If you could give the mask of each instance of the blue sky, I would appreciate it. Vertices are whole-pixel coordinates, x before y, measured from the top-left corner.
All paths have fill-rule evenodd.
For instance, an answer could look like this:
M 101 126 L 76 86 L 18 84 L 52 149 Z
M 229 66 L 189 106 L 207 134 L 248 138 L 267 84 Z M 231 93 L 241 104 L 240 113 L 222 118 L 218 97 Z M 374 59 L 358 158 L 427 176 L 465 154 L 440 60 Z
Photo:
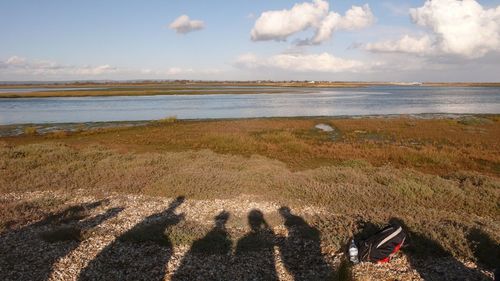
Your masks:
M 0 5 L 0 80 L 132 79 L 238 79 L 246 80 L 259 79 L 374 80 L 435 80 L 452 81 L 464 79 L 478 81 L 499 79 L 490 72 L 500 69 L 490 61 L 497 59 L 500 44 L 491 39 L 492 35 L 500 37 L 500 1 L 481 1 L 467 0 L 476 6 L 463 6 L 459 0 L 436 0 L 443 6 L 454 2 L 459 15 L 478 7 L 492 15 L 485 19 L 482 13 L 473 14 L 479 23 L 486 22 L 491 30 L 484 31 L 490 43 L 449 47 L 453 42 L 453 36 L 463 36 L 465 41 L 486 41 L 481 37 L 475 37 L 478 32 L 472 29 L 463 34 L 448 32 L 453 23 L 442 23 L 440 6 L 425 6 L 427 1 L 337 1 L 315 0 L 327 3 L 327 11 L 302 27 L 284 26 L 282 30 L 273 30 L 277 22 L 282 23 L 291 16 L 294 5 L 308 3 L 313 6 L 313 1 L 264 0 L 226 1 L 189 1 L 163 0 L 135 1 L 115 0 L 99 1 L 53 0 L 49 1 L 33 0 L 1 0 Z M 330 13 L 338 14 L 347 24 L 337 23 L 327 40 L 304 46 L 297 41 L 312 39 Z M 182 34 L 168 26 L 181 15 L 203 22 L 203 28 Z M 367 20 L 352 27 L 345 13 L 355 6 L 362 7 L 368 6 L 361 15 Z M 294 9 L 300 18 L 307 17 L 306 5 Z M 252 40 L 250 33 L 254 28 L 266 36 Z M 261 15 L 270 11 L 274 21 L 265 22 Z M 409 8 L 422 8 L 420 15 L 411 16 Z M 421 43 L 422 49 L 408 51 L 408 48 Z M 411 39 L 409 45 L 402 40 L 407 34 Z M 408 63 L 419 67 L 407 69 Z M 450 71 L 449 75 L 443 75 L 443 69 Z M 471 69 L 477 74 L 471 76 Z

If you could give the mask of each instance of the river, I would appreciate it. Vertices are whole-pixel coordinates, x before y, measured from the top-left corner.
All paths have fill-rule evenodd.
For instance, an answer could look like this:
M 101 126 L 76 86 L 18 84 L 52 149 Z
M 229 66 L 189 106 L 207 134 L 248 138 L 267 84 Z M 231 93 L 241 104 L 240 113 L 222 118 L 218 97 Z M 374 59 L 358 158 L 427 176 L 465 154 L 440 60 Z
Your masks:
M 303 93 L 292 92 L 288 93 L 260 94 L 217 94 L 195 95 L 133 96 L 30 98 L 0 98 L 0 124 L 52 123 L 126 121 L 151 120 L 174 116 L 180 119 L 243 118 L 260 117 L 326 116 L 382 115 L 395 114 L 450 113 L 457 114 L 500 113 L 500 88 L 490 87 L 415 87 L 386 86 L 382 87 L 338 89 L 304 89 Z

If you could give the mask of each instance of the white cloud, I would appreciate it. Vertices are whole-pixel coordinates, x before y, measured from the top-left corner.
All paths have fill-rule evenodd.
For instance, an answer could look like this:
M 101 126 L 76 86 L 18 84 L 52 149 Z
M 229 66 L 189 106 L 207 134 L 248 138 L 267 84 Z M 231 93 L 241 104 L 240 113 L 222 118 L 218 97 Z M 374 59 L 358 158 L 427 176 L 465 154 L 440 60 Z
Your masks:
M 312 26 L 317 26 L 323 18 L 327 15 L 329 8 L 328 2 L 321 0 L 315 0 L 311 3 L 305 3 L 295 4 L 290 10 L 270 11 L 263 12 L 256 21 L 251 33 L 251 37 L 253 41 L 268 40 L 286 40 L 287 37 L 293 34 L 304 30 Z
M 186 15 L 182 15 L 175 19 L 169 26 L 169 28 L 176 31 L 176 33 L 183 34 L 203 29 L 205 26 L 204 22 L 200 20 L 192 20 Z
M 118 72 L 118 69 L 109 65 L 90 66 L 88 65 L 81 66 L 69 65 L 63 65 L 52 61 L 42 60 L 28 60 L 28 59 L 16 56 L 12 56 L 4 61 L 0 62 L 1 67 L 0 69 L 0 73 L 5 73 L 19 75 L 53 76 L 61 75 L 66 76 L 76 75 L 81 76 L 95 76 L 103 74 Z
M 366 27 L 373 23 L 374 17 L 368 5 L 360 6 L 354 6 L 343 16 L 333 11 L 329 12 L 329 3 L 324 0 L 313 0 L 313 2 L 308 2 L 296 4 L 289 10 L 267 11 L 262 13 L 255 23 L 251 33 L 251 39 L 254 41 L 263 41 L 267 40 L 284 41 L 290 36 L 297 33 L 311 28 L 316 31 L 313 38 L 300 41 L 303 42 L 319 44 L 329 39 L 334 31 L 341 30 L 354 30 Z
M 350 30 L 355 30 L 364 28 L 370 26 L 376 20 L 368 4 L 361 6 L 352 6 L 346 13 L 342 20 L 339 24 L 339 29 Z
M 439 1 L 427 1 L 422 7 L 410 10 L 411 17 L 415 23 L 421 26 L 429 28 L 433 31 L 437 38 L 436 44 L 443 52 L 448 53 L 462 55 L 469 57 L 480 57 L 492 50 L 500 50 L 500 5 L 495 9 L 484 9 L 479 3 L 474 0 L 467 0 L 463 1 L 453 0 L 441 0 Z
M 190 74 L 194 72 L 194 70 L 190 68 L 187 68 L 171 67 L 166 72 L 167 75 L 183 75 Z
M 239 56 L 234 63 L 235 67 L 250 69 L 266 68 L 267 69 L 276 69 L 293 72 L 325 72 L 329 73 L 346 72 L 355 72 L 366 69 L 366 65 L 359 61 L 340 58 L 334 56 L 328 53 L 314 54 L 281 54 L 275 55 L 265 58 L 261 58 L 251 53 Z
M 112 73 L 117 71 L 117 68 L 110 66 L 112 65 L 105 64 L 107 65 L 102 65 L 93 67 L 91 66 L 79 67 L 75 68 L 75 74 L 80 75 L 98 75 L 108 73 Z
M 46 60 L 33 60 L 17 56 L 13 56 L 4 60 L 0 59 L 0 80 L 63 80 L 86 79 L 167 79 L 171 78 L 194 79 L 215 78 L 220 76 L 225 71 L 215 68 L 206 68 L 198 69 L 186 67 L 173 67 L 160 69 L 142 68 L 119 68 L 108 64 L 96 65 L 68 65 Z
M 431 37 L 427 35 L 424 35 L 420 37 L 413 37 L 408 35 L 404 35 L 401 39 L 397 40 L 390 40 L 373 43 L 366 44 L 363 46 L 365 50 L 376 52 L 385 52 L 410 53 L 419 55 L 423 55 L 432 54 L 436 51 L 433 45 L 433 41 Z
M 198 69 L 179 67 L 171 67 L 165 70 L 161 70 L 143 69 L 139 73 L 151 76 L 167 78 L 173 76 L 186 78 L 194 76 L 205 75 L 211 75 L 215 74 L 222 73 L 222 71 L 218 69 L 213 68 L 207 69 Z
M 25 63 L 25 58 L 22 58 L 17 56 L 13 56 L 9 58 L 5 61 L 6 66 L 7 65 L 21 65 Z
M 364 28 L 370 26 L 374 21 L 375 17 L 374 17 L 368 4 L 362 6 L 354 6 L 346 12 L 345 16 L 343 17 L 339 14 L 333 11 L 328 14 L 328 16 L 323 19 L 317 29 L 314 37 L 312 38 L 311 43 L 315 44 L 319 44 L 331 38 L 334 31 L 341 30 L 355 30 Z
M 422 7 L 410 9 L 410 16 L 414 23 L 429 30 L 428 34 L 422 37 L 418 38 L 414 36 L 407 35 L 399 40 L 368 44 L 364 46 L 367 50 L 381 52 L 399 52 L 429 54 L 439 54 L 456 55 L 468 58 L 476 58 L 484 56 L 489 52 L 500 51 L 500 5 L 495 8 L 487 9 L 483 7 L 475 0 L 427 0 Z M 410 46 L 415 43 L 418 46 Z

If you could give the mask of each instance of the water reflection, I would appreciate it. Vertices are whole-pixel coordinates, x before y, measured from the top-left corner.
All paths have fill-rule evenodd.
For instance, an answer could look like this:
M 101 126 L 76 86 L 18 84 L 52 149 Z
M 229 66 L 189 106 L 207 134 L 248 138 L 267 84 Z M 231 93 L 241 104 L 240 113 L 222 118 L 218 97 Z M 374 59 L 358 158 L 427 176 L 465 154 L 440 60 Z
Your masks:
M 181 95 L 162 96 L 112 97 L 75 97 L 53 98 L 0 99 L 0 124 L 45 123 L 151 120 L 174 115 L 181 119 L 216 118 L 284 117 L 299 116 L 325 116 L 391 114 L 448 113 L 500 113 L 500 88 L 458 88 L 436 87 L 374 87 L 360 89 L 327 89 L 312 93 L 245 94 Z

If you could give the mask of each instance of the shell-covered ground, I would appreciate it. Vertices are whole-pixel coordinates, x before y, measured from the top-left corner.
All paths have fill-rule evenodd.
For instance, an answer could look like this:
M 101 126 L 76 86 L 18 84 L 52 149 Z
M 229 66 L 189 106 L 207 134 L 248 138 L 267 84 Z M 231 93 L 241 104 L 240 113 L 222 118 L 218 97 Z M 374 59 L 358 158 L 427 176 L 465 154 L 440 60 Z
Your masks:
M 399 252 L 390 263 L 382 264 L 364 263 L 352 266 L 346 261 L 342 250 L 324 245 L 321 231 L 308 221 L 311 216 L 327 216 L 328 210 L 312 207 L 289 208 L 274 202 L 256 201 L 250 196 L 240 196 L 232 199 L 216 200 L 195 200 L 181 197 L 168 198 L 113 194 L 98 198 L 89 196 L 81 190 L 69 196 L 63 193 L 46 191 L 42 192 L 8 193 L 0 196 L 1 202 L 24 202 L 25 210 L 30 208 L 30 202 L 45 200 L 52 202 L 51 208 L 58 211 L 41 210 L 37 220 L 12 222 L 0 235 L 0 280 L 352 280 L 492 280 L 492 273 L 481 269 L 472 263 L 464 263 L 451 257 L 433 258 L 416 258 Z

